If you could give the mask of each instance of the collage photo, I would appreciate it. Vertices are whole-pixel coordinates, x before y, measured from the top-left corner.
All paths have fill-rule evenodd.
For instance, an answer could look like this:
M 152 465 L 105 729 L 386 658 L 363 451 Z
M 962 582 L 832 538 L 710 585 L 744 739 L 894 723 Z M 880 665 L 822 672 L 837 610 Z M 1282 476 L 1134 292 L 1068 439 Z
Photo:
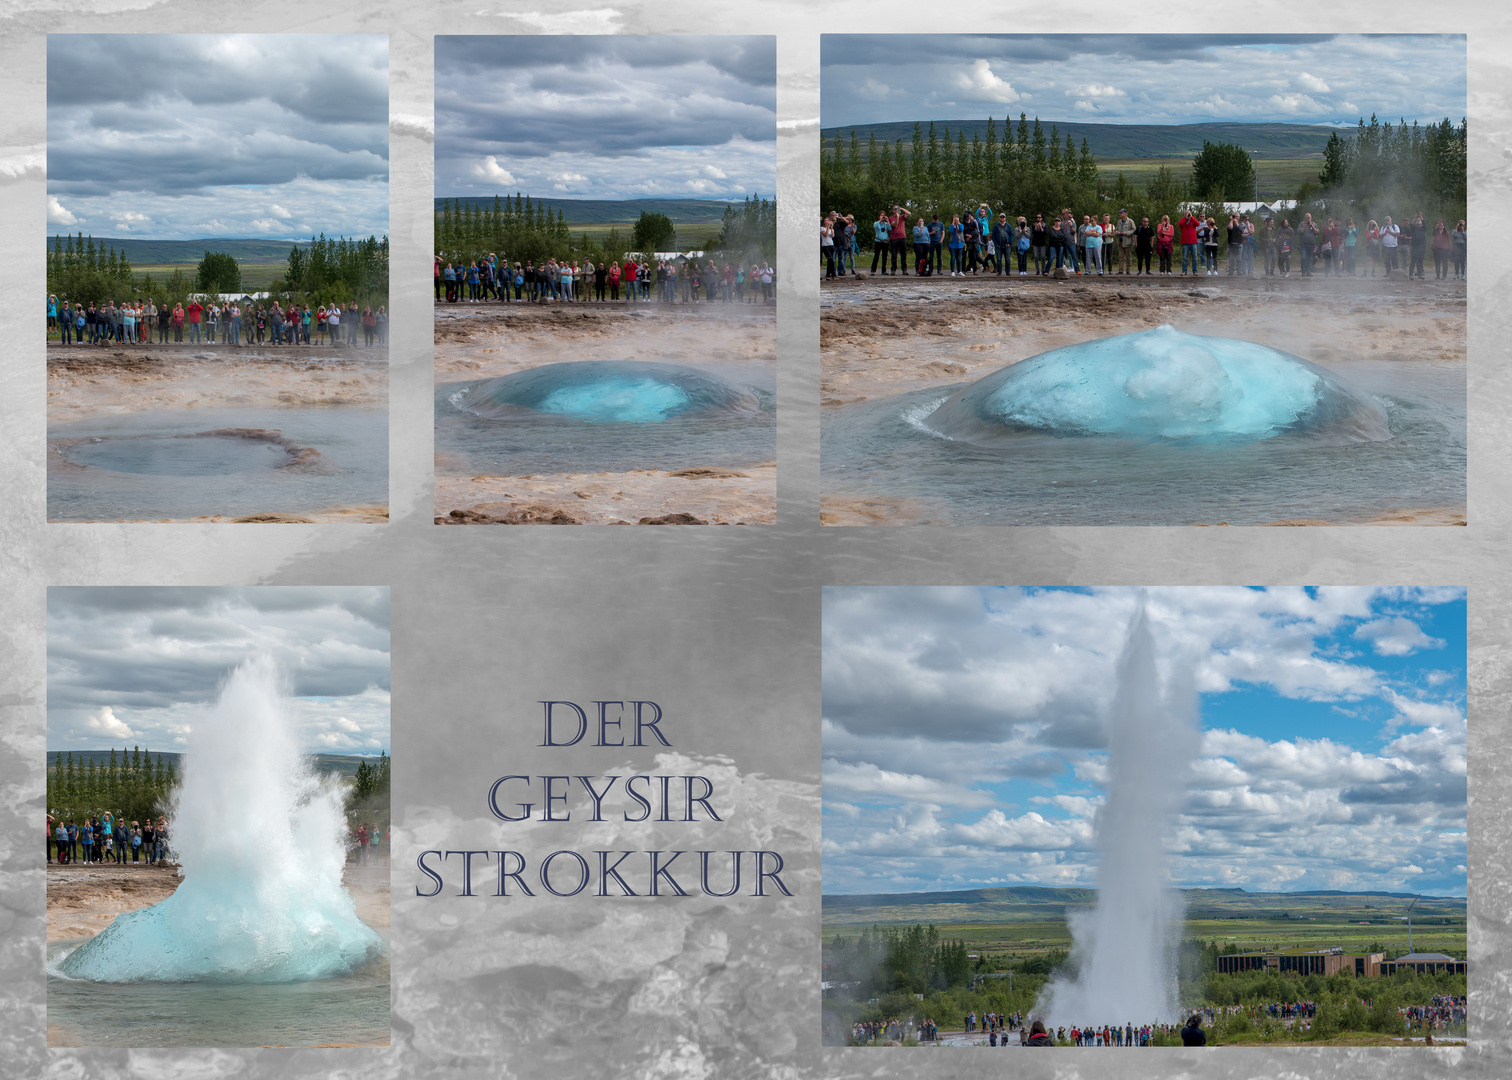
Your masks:
M 1468 234 L 1512 207 L 1512 66 L 1493 48 L 1512 17 L 1472 0 L 1365 22 L 1270 29 L 1237 5 L 1128 12 L 1099 0 L 1052 17 L 970 3 L 947 20 L 897 5 L 496 5 L 484 11 L 263 3 L 233 14 L 190 1 L 37 3 L 0 16 L 11 111 L 0 127 L 10 335 L 0 335 L 4 419 L 0 804 L 16 841 L 2 869 L 5 1078 L 817 1080 L 1024 1077 L 1498 1078 L 1512 1022 L 1505 768 L 1512 759 L 1508 451 L 1498 259 L 1468 278 Z

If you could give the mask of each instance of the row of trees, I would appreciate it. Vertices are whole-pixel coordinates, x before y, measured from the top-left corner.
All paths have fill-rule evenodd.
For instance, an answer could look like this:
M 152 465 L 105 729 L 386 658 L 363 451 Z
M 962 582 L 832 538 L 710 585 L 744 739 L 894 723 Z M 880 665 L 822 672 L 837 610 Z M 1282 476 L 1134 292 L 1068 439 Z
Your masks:
M 1255 171 L 1251 156 L 1241 145 L 1206 142 L 1185 178 L 1162 165 L 1141 185 L 1119 172 L 1110 177 L 1101 172 L 1085 138 L 1079 149 L 1052 124 L 1047 134 L 1038 117 L 1031 123 L 1023 112 L 1016 126 L 1005 122 L 1000 138 L 995 120 L 988 119 L 985 139 L 974 131 L 969 144 L 963 132 L 916 123 L 908 146 L 900 136 L 890 145 L 870 134 L 864 145 L 855 129 L 821 145 L 820 207 L 856 214 L 860 242 L 871 242 L 870 222 L 879 210 L 901 204 L 926 220 L 937 212 L 945 221 L 986 201 L 995 213 L 1051 215 L 1069 206 L 1077 216 L 1111 214 L 1126 208 L 1134 219 L 1180 216 L 1182 205 L 1195 202 L 1200 213 L 1226 223 L 1224 201 L 1248 201 L 1254 198 Z M 1297 192 L 1298 208 L 1287 215 L 1295 225 L 1301 215 L 1354 217 L 1359 226 L 1390 214 L 1400 222 L 1421 208 L 1432 223 L 1440 218 L 1451 224 L 1466 214 L 1466 125 L 1445 121 L 1427 126 L 1381 123 L 1374 116 L 1351 136 L 1331 135 L 1318 183 L 1303 183 Z
M 161 754 L 154 756 L 135 746 L 131 752 L 110 750 L 108 760 L 97 762 L 94 756 L 76 758 L 70 751 L 57 760 L 47 774 L 47 806 L 55 818 L 82 820 L 85 816 L 97 816 L 107 811 L 121 813 L 128 821 L 160 816 L 167 812 L 170 793 L 178 781 L 173 760 L 165 761 Z
M 517 192 L 513 198 L 495 196 L 489 207 L 459 199 L 445 200 L 435 215 L 435 252 L 445 261 L 465 264 L 482 260 L 489 254 L 507 255 L 511 261 L 540 262 L 553 257 L 565 258 L 573 246 L 570 232 L 560 209 L 555 211 Z
M 830 947 L 830 977 L 833 981 L 859 983 L 866 996 L 894 992 L 912 994 L 966 985 L 973 973 L 965 941 L 942 938 L 936 926 L 916 925 L 909 927 L 869 927 L 854 937 L 836 937 Z
M 291 248 L 284 277 L 271 285 L 270 291 L 276 295 L 314 306 L 354 302 L 360 307 L 387 305 L 389 284 L 389 238 L 371 236 L 365 240 L 345 238 L 329 238 L 322 234 L 312 238 L 308 246 Z
M 168 276 L 155 279 L 151 273 L 136 275 L 126 254 L 81 233 L 75 236 L 57 236 L 47 258 L 47 293 L 76 303 L 102 305 L 106 303 L 150 299 L 161 305 L 186 304 L 195 293 L 236 293 L 243 288 L 241 264 L 229 253 L 206 251 L 191 276 L 178 267 Z M 369 236 L 366 240 L 346 238 L 329 239 L 322 234 L 306 246 L 292 245 L 285 274 L 271 284 L 268 291 L 286 302 L 316 305 L 355 302 L 360 306 L 388 304 L 389 239 Z
M 666 214 L 643 210 L 627 237 L 616 226 L 596 238 L 584 231 L 573 237 L 560 208 L 554 210 L 517 192 L 512 198 L 495 196 L 490 205 L 462 199 L 445 199 L 435 215 L 435 250 L 442 261 L 465 265 L 485 259 L 490 253 L 517 263 L 541 263 L 551 258 L 575 261 L 585 259 L 606 264 L 624 259 L 627 252 L 676 251 L 678 244 L 676 225 Z M 776 257 L 776 202 L 754 196 L 725 208 L 720 235 L 704 246 L 709 250 L 720 250 L 742 260 Z
M 364 761 L 359 763 L 353 783 L 345 798 L 345 810 L 348 824 L 353 826 L 358 823 L 376 824 L 381 828 L 387 828 L 390 821 L 390 789 L 391 761 L 385 753 L 381 753 L 379 760 L 371 765 Z
M 1372 218 L 1379 221 L 1388 214 L 1401 221 L 1407 213 L 1422 209 L 1431 225 L 1441 217 L 1451 226 L 1467 214 L 1467 177 L 1468 132 L 1466 119 L 1455 125 L 1447 118 L 1434 125 L 1380 123 L 1374 114 L 1368 124 L 1361 118 L 1354 134 L 1346 139 L 1334 132 L 1324 150 L 1324 166 L 1315 185 L 1305 185 L 1298 200 L 1315 204 L 1335 216 L 1348 213 L 1360 223 Z
M 989 117 L 985 139 L 975 131 L 969 144 L 963 131 L 915 123 L 908 147 L 900 136 L 891 146 L 871 133 L 863 146 L 855 129 L 820 149 L 820 207 L 856 213 L 859 226 L 875 217 L 878 210 L 899 204 L 927 218 L 935 212 L 948 221 L 950 216 L 985 201 L 995 209 L 1048 213 L 1069 206 L 1079 213 L 1103 210 L 1098 195 L 1098 167 L 1085 138 L 1078 150 L 1068 133 L 1063 142 L 1056 124 L 1047 133 L 1038 117 L 1031 122 L 1022 112 L 1016 127 L 1005 121 L 1000 137 L 996 121 Z

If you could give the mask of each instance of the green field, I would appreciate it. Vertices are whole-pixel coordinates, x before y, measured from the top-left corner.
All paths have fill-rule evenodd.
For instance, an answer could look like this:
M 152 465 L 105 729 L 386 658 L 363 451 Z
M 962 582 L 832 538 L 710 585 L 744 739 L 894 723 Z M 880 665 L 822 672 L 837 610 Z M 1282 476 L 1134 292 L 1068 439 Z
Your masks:
M 1259 197 L 1261 201 L 1293 198 L 1303 181 L 1316 183 L 1324 162 L 1320 154 L 1302 157 L 1279 159 L 1256 158 L 1255 163 Z M 1169 167 L 1178 181 L 1186 182 L 1191 178 L 1192 161 L 1190 157 L 1175 158 L 1098 159 L 1100 180 L 1105 187 L 1110 187 L 1117 174 L 1121 173 L 1136 187 L 1143 189 L 1161 166 Z
M 1068 134 L 1078 150 L 1084 138 L 1101 165 L 1105 160 L 1184 158 L 1189 160 L 1202 150 L 1204 142 L 1237 144 L 1265 159 L 1294 159 L 1320 155 L 1334 128 L 1318 125 L 1220 122 L 1178 125 L 1094 124 L 1041 119 L 1042 129 L 1047 139 L 1054 128 L 1062 144 Z M 837 133 L 847 145 L 854 130 L 864 155 L 870 134 L 889 144 L 901 138 L 906 152 L 912 144 L 914 121 L 898 121 L 825 128 L 820 132 L 825 146 L 833 146 Z M 953 137 L 962 132 L 969 147 L 974 137 L 986 141 L 987 119 L 938 119 L 918 121 L 925 137 L 932 121 L 941 137 L 948 127 Z M 995 126 L 999 142 L 1004 138 L 1003 118 L 999 117 Z M 1013 118 L 1013 132 L 1016 139 L 1018 118 Z
M 265 291 L 273 281 L 283 276 L 289 266 L 285 260 L 275 263 L 241 263 L 242 289 L 247 292 Z M 164 280 L 180 269 L 192 282 L 196 275 L 198 265 L 197 261 L 193 263 L 167 263 L 133 264 L 132 270 L 138 274 L 151 274 L 156 282 Z
M 676 223 L 676 249 L 683 251 L 704 249 L 709 242 L 719 237 L 722 230 L 721 223 Z M 574 238 L 586 233 L 591 241 L 599 241 L 606 237 L 612 229 L 617 229 L 628 246 L 635 225 L 635 221 L 621 222 L 568 223 L 568 228 Z
M 1097 897 L 1092 889 L 1022 888 L 945 893 L 823 898 L 823 935 L 826 945 L 841 933 L 852 936 L 866 926 L 936 925 L 944 938 L 965 940 L 971 950 L 989 954 L 990 961 L 1009 955 L 1025 958 L 1063 951 L 1072 945 L 1066 914 L 1092 908 Z M 1345 953 L 1362 953 L 1374 946 L 1396 953 L 1407 952 L 1407 928 L 1401 917 L 1413 898 L 1382 894 L 1348 893 L 1252 893 L 1239 890 L 1182 890 L 1187 909 L 1182 937 L 1214 941 L 1220 949 L 1230 946 L 1241 952 L 1271 949 L 1341 947 Z M 1423 897 L 1413 910 L 1413 947 L 1418 951 L 1436 951 L 1460 958 L 1467 956 L 1466 900 Z

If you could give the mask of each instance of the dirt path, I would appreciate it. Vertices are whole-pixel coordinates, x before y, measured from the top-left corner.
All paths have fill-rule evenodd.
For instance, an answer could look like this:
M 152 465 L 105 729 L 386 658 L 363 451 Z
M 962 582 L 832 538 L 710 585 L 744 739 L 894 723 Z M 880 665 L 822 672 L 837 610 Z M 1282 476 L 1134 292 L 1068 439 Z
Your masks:
M 48 420 L 55 424 L 102 414 L 162 409 L 221 408 L 287 408 L 321 406 L 381 406 L 387 402 L 387 350 L 340 347 L 254 347 L 155 345 L 67 346 L 53 343 L 47 347 Z

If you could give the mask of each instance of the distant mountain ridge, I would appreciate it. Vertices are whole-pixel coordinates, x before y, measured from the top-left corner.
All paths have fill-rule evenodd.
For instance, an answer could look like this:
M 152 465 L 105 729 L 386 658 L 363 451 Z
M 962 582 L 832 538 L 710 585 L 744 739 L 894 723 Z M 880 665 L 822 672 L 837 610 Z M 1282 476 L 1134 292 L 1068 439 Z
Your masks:
M 1176 125 L 1128 125 L 1049 121 L 1040 120 L 1047 139 L 1054 125 L 1062 144 L 1069 133 L 1078 152 L 1084 137 L 1093 155 L 1100 160 L 1192 157 L 1201 151 L 1204 142 L 1237 144 L 1271 159 L 1321 156 L 1331 134 L 1341 129 L 1327 126 L 1280 123 L 1245 123 L 1223 122 Z M 837 132 L 848 146 L 851 130 L 855 131 L 864 156 L 869 134 L 875 133 L 880 144 L 902 138 L 906 152 L 911 146 L 914 120 L 822 128 L 825 145 L 832 145 Z M 986 140 L 987 119 L 934 119 L 938 135 L 949 127 L 952 139 L 963 130 L 969 147 L 974 133 Z M 998 141 L 1003 140 L 1004 118 L 995 118 Z M 920 125 L 927 137 L 930 120 L 921 120 Z M 1016 140 L 1017 117 L 1010 120 Z
M 113 248 L 124 255 L 131 263 L 147 265 L 178 263 L 198 263 L 207 251 L 228 254 L 242 262 L 256 264 L 286 263 L 291 247 L 309 248 L 309 241 L 213 238 L 176 241 L 133 238 L 94 237 L 96 248 Z M 47 239 L 48 250 L 52 251 L 58 238 L 55 234 Z
M 568 224 L 594 224 L 637 221 L 642 211 L 665 214 L 675 224 L 708 224 L 722 221 L 725 207 L 742 205 L 739 200 L 715 200 L 652 198 L 621 200 L 585 200 L 529 197 L 534 205 L 544 205 L 553 212 L 560 208 Z M 444 203 L 456 201 L 469 208 L 476 206 L 485 209 L 492 207 L 494 195 L 483 197 L 437 197 L 434 201 L 435 211 L 440 212 Z M 499 192 L 498 196 L 501 201 L 506 197 L 513 201 L 514 193 Z
M 823 907 L 885 907 L 942 904 L 999 903 L 1082 904 L 1096 902 L 1096 889 L 1034 886 L 1016 886 L 966 890 L 892 894 L 824 894 L 821 898 Z M 1181 888 L 1182 894 L 1190 898 L 1219 894 L 1240 895 L 1249 898 L 1291 898 L 1328 896 L 1349 897 L 1382 897 L 1394 899 L 1411 899 L 1418 894 L 1372 890 L 1359 891 L 1319 890 L 1277 893 L 1269 892 L 1252 892 L 1241 887 L 1229 888 Z M 1424 894 L 1424 900 L 1464 900 L 1459 897 L 1440 897 Z

